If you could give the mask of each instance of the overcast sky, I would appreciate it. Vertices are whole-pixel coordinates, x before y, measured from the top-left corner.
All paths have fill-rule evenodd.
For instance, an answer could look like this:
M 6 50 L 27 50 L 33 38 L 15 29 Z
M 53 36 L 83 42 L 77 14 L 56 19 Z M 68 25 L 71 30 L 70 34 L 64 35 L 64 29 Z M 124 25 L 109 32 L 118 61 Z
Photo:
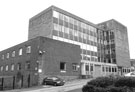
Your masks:
M 28 26 L 29 18 L 30 18 L 35 15 L 49 7 L 49 6 L 54 5 L 58 7 L 76 15 L 95 24 L 112 19 L 115 19 L 125 25 L 128 29 L 129 45 L 130 53 L 130 57 L 133 59 L 135 59 L 135 39 L 134 41 L 135 35 L 135 1 L 133 0 L 0 0 L 0 51 L 8 48 L 23 42 L 27 40 L 28 38 Z

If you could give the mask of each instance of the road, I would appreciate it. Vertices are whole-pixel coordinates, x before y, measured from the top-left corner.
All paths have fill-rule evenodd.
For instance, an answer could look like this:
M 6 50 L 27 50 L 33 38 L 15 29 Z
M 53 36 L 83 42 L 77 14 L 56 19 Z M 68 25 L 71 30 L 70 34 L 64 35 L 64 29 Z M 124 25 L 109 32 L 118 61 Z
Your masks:
M 45 88 L 34 90 L 33 89 L 32 92 L 68 92 L 68 91 L 80 88 L 84 87 L 82 86 L 86 84 L 88 80 L 80 80 L 82 81 L 77 81 L 68 83 L 63 86 L 52 87 L 46 88 L 46 86 L 44 86 Z M 32 91 L 31 90 L 27 91 L 21 91 L 24 92 L 31 92 Z
M 82 88 L 77 88 L 79 89 L 76 89 L 68 91 L 66 92 L 82 92 Z
M 89 79 L 80 79 L 82 80 L 77 80 L 69 82 L 65 82 L 67 83 L 63 86 L 55 86 L 57 87 L 53 86 L 45 86 L 47 85 L 33 88 L 21 89 L 19 91 L 19 89 L 7 91 L 3 91 L 6 92 L 82 92 L 81 89 L 83 86 L 84 85 L 89 81 L 91 80 Z

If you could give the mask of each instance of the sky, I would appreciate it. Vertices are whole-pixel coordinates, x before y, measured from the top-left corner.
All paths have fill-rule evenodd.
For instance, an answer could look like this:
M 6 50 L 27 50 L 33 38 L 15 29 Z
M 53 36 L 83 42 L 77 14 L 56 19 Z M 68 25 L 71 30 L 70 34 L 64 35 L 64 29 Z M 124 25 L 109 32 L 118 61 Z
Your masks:
M 0 51 L 1 51 L 8 48 L 28 40 L 28 31 L 29 19 L 40 12 L 44 10 L 52 5 L 56 6 L 73 14 L 78 16 L 95 24 L 96 24 L 112 19 L 114 19 L 118 21 L 124 25 L 128 28 L 128 37 L 129 43 L 130 57 L 131 59 L 135 59 L 135 39 L 134 41 L 135 33 L 135 22 L 135 1 L 133 0 L 0 0 Z

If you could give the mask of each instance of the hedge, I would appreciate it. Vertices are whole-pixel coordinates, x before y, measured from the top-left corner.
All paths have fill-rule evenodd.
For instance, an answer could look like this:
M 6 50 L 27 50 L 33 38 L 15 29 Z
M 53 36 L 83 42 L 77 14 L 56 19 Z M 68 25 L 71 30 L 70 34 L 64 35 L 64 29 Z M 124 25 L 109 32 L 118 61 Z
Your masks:
M 135 89 L 135 78 L 131 77 L 112 77 L 108 76 L 110 77 L 100 77 L 92 80 L 88 82 L 87 83 L 87 84 L 83 86 L 82 91 L 83 92 L 135 92 L 134 87 Z

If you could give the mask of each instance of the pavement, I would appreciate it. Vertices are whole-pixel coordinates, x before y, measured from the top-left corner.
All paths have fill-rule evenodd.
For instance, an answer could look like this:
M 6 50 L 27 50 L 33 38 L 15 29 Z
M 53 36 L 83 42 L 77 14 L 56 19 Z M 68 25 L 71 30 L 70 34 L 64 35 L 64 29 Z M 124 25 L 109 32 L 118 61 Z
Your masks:
M 29 88 L 17 89 L 5 91 L 3 92 L 70 92 L 70 90 L 74 90 L 79 88 L 79 89 L 83 87 L 83 85 L 84 85 L 89 81 L 93 79 L 75 79 L 77 80 L 67 81 L 64 86 L 54 86 L 46 85 L 33 87 Z

